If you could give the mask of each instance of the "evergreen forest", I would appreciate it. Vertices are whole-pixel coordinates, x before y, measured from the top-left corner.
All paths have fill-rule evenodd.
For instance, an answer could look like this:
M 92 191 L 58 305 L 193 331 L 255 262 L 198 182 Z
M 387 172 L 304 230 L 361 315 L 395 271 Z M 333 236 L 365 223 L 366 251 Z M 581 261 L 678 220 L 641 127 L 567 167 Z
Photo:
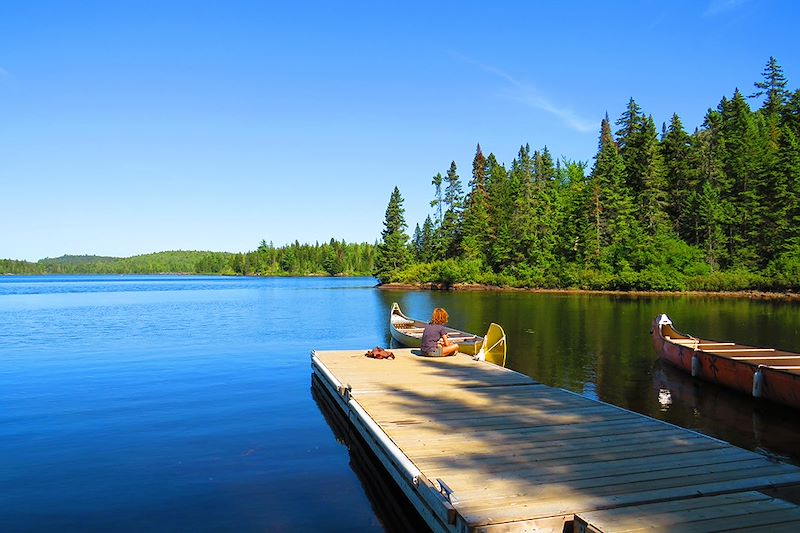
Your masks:
M 791 91 L 778 60 L 770 58 L 751 95 L 736 90 L 706 112 L 702 125 L 689 134 L 676 113 L 660 127 L 631 97 L 623 113 L 613 123 L 607 114 L 601 122 L 597 152 L 591 164 L 552 156 L 547 147 L 534 151 L 524 144 L 508 167 L 477 145 L 469 178 L 465 187 L 455 162 L 432 178 L 431 214 L 409 234 L 400 190 L 392 190 L 373 272 L 381 283 L 487 284 L 500 286 L 605 290 L 728 291 L 743 290 L 794 291 L 800 289 L 800 90 Z
M 240 253 L 190 251 L 169 251 L 123 258 L 92 256 L 65 256 L 32 262 L 5 259 L 0 261 L 0 274 L 162 274 L 167 273 L 277 276 L 304 276 L 327 275 L 369 276 L 373 268 L 375 245 L 366 243 L 350 244 L 332 239 L 328 243 L 302 244 L 296 242 L 280 248 L 262 241 L 255 251 Z

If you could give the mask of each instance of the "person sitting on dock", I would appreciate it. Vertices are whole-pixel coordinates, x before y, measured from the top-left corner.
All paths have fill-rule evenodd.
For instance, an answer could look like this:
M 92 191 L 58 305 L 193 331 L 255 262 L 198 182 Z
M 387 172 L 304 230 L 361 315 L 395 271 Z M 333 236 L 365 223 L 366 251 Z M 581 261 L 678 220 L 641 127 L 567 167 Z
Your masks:
M 432 357 L 441 356 L 451 356 L 457 354 L 459 349 L 458 344 L 452 342 L 448 339 L 446 325 L 449 319 L 447 312 L 442 308 L 434 309 L 430 323 L 425 326 L 422 336 L 421 345 L 421 350 L 423 355 Z

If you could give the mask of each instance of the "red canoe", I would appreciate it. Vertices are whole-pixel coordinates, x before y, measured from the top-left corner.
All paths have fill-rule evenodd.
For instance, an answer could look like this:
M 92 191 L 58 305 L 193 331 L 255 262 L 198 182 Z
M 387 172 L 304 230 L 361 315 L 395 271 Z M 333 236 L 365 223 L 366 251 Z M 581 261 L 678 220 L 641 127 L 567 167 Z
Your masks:
M 743 345 L 732 342 L 722 342 L 702 339 L 681 333 L 674 329 L 671 321 L 664 313 L 655 318 L 651 332 L 654 348 L 663 360 L 697 377 L 743 392 L 757 398 L 763 398 L 795 408 L 800 409 L 800 354 L 768 348 L 763 348 Z

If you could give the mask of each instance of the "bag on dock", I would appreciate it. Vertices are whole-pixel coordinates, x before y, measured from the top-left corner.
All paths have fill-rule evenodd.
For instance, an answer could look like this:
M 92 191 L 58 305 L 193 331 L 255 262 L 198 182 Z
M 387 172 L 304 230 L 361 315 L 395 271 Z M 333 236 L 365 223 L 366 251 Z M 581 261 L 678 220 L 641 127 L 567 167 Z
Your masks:
M 369 351 L 364 354 L 367 357 L 378 359 L 394 359 L 395 357 L 393 353 L 386 350 L 380 347 L 376 347 Z

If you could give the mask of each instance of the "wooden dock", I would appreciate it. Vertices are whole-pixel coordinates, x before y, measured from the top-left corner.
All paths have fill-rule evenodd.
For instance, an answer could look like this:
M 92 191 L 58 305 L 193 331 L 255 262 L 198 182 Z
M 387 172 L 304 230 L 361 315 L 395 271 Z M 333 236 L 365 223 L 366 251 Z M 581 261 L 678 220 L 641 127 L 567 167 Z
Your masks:
M 436 359 L 418 357 L 409 349 L 396 349 L 394 361 L 364 358 L 364 351 L 313 351 L 312 368 L 317 383 L 352 424 L 414 507 L 433 531 L 570 531 L 598 531 L 669 530 L 716 531 L 736 527 L 758 529 L 768 526 L 800 530 L 800 508 L 780 498 L 796 501 L 800 494 L 800 469 L 706 436 L 543 384 L 521 374 L 462 356 Z

